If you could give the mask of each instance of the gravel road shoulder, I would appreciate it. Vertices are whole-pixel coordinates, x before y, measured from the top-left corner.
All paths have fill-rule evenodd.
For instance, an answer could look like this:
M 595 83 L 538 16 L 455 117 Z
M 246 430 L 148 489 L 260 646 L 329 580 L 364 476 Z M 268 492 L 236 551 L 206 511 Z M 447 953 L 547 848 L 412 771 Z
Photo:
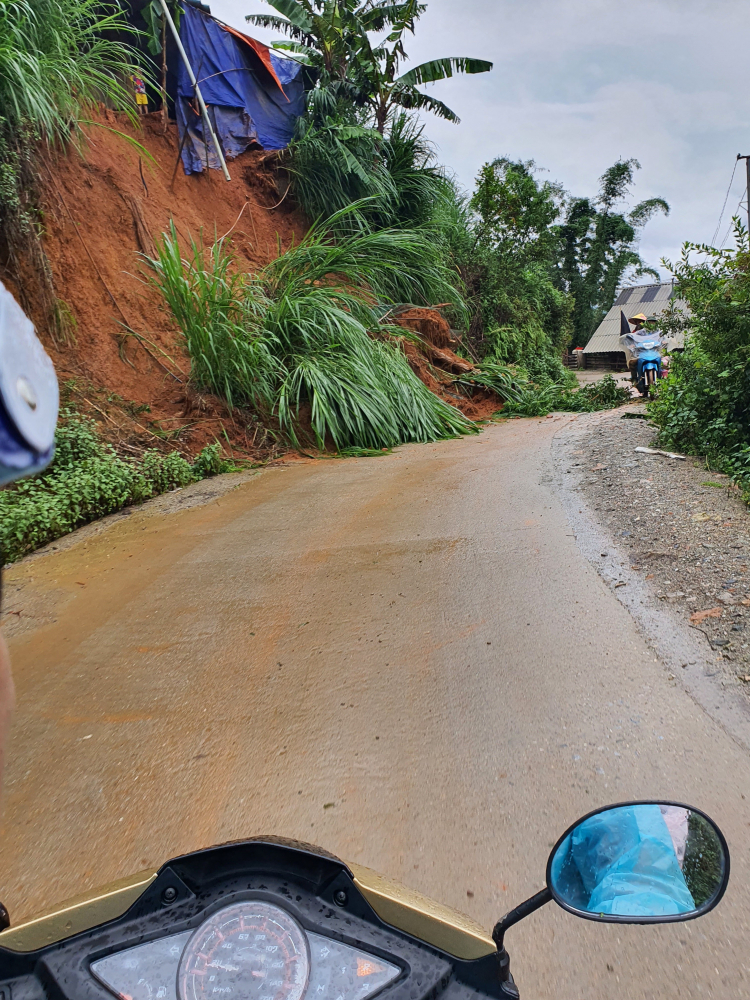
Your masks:
M 645 406 L 637 404 L 564 422 L 553 443 L 552 481 L 564 503 L 580 549 L 595 566 L 604 582 L 630 611 L 675 684 L 683 683 L 710 714 L 750 748 L 750 513 L 727 477 L 707 470 L 696 458 L 681 460 L 635 452 L 636 447 L 653 447 L 654 427 L 645 418 Z

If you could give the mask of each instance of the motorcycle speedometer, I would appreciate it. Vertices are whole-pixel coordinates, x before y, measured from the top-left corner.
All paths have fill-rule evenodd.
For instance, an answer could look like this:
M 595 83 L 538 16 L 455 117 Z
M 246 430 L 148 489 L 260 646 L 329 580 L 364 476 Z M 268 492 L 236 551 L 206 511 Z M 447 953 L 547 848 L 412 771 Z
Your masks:
M 181 960 L 178 978 L 180 1000 L 204 1000 L 224 996 L 241 997 L 245 1000 L 300 1000 L 307 986 L 310 965 L 307 938 L 300 925 L 284 909 L 256 899 L 227 906 L 216 912 L 198 928 L 186 947 Z

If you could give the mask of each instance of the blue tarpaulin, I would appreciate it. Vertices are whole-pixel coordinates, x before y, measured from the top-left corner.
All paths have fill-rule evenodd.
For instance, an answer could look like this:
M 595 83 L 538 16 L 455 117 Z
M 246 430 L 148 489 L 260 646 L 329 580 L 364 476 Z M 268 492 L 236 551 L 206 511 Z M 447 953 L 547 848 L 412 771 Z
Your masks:
M 286 147 L 292 137 L 295 120 L 304 111 L 304 88 L 300 63 L 273 54 L 267 47 L 232 30 L 228 30 L 206 13 L 185 3 L 180 22 L 180 37 L 206 103 L 211 121 L 227 159 L 232 159 L 254 144 L 265 149 L 280 149 Z M 206 167 L 219 168 L 219 160 L 210 138 L 206 148 L 203 123 L 197 109 L 192 86 L 186 68 L 180 63 L 178 78 L 176 109 L 180 140 L 184 139 L 182 159 L 186 173 L 202 172 Z

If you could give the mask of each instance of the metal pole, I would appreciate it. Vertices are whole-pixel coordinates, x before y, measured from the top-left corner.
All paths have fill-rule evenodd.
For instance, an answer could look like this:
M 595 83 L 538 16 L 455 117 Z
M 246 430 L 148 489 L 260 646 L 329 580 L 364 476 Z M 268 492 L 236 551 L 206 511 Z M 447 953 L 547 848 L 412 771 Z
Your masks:
M 750 234 L 750 155 L 737 154 L 737 160 L 744 159 L 746 163 L 746 197 L 748 221 L 748 234 Z
M 205 128 L 213 141 L 226 181 L 231 180 L 222 150 L 219 144 L 218 139 L 210 122 L 206 106 L 186 53 L 167 5 L 167 0 L 160 0 L 166 18 L 187 71 L 199 105 Z

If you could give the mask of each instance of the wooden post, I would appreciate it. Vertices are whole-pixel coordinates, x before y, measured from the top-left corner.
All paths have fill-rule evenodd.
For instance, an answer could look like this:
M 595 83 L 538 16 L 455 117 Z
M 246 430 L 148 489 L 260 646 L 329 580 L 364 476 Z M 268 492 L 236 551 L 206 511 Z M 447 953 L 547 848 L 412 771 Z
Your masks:
M 215 147 L 222 171 L 227 181 L 231 180 L 227 167 L 223 152 L 210 122 L 206 106 L 195 76 L 167 5 L 167 0 L 160 0 L 164 13 L 173 35 L 181 57 L 186 68 L 198 102 L 207 135 L 210 135 Z

